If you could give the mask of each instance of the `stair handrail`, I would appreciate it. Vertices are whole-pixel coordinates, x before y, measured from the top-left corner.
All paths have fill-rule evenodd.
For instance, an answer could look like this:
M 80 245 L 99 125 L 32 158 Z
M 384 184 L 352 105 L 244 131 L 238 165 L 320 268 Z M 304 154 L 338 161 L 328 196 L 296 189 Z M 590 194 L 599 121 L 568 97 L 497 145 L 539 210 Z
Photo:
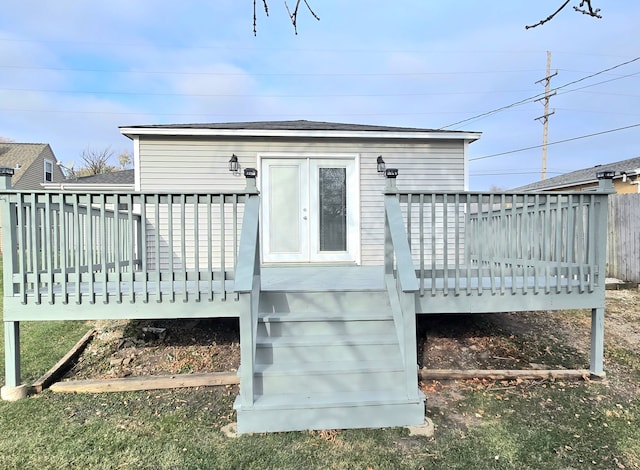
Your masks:
M 414 397 L 417 392 L 417 351 L 415 338 L 416 332 L 416 294 L 419 289 L 419 285 L 413 261 L 395 184 L 396 170 L 388 169 L 387 174 L 387 185 L 384 196 L 385 210 L 385 280 L 402 355 L 405 373 L 406 393 L 409 398 Z
M 254 395 L 253 378 L 255 366 L 256 343 L 259 301 L 261 283 L 259 222 L 260 200 L 255 181 L 258 172 L 253 169 L 246 169 L 245 174 L 247 185 L 247 189 L 237 262 L 235 272 L 234 289 L 241 303 L 239 315 L 241 353 L 240 382 L 240 399 L 243 406 L 251 406 L 254 401 Z

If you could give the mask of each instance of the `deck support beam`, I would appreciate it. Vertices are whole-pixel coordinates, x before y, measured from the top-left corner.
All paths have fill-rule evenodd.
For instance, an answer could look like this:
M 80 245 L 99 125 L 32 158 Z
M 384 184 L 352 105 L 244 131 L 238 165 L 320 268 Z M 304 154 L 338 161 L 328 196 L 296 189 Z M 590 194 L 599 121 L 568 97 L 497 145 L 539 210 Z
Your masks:
M 5 386 L 3 386 L 0 393 L 2 400 L 13 401 L 23 398 L 27 396 L 27 387 L 21 384 L 20 359 L 20 331 L 19 322 L 15 321 L 4 321 L 4 328 L 5 354 Z
M 590 364 L 590 371 L 592 375 L 599 376 L 604 376 L 603 358 L 604 354 L 604 308 L 592 308 L 591 331 Z

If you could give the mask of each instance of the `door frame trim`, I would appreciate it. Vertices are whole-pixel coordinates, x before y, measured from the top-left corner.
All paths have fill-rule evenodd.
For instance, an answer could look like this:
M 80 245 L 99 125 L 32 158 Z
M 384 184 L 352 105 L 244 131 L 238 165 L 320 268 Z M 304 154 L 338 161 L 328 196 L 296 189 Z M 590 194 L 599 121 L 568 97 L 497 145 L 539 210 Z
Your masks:
M 355 223 L 355 233 L 351 235 L 354 242 L 354 259 L 356 265 L 361 265 L 361 190 L 361 181 L 360 160 L 361 156 L 359 153 L 313 152 L 259 152 L 256 157 L 256 163 L 259 174 L 256 182 L 259 191 L 262 193 L 262 159 L 319 159 L 354 160 L 354 178 L 356 187 L 353 193 L 355 196 L 353 203 L 353 207 Z M 264 238 L 262 233 L 263 225 L 263 221 L 261 220 L 260 226 L 261 234 L 260 238 L 262 245 Z M 353 264 L 354 261 L 335 261 L 336 264 Z M 323 262 L 313 262 L 310 264 L 331 264 L 334 262 L 321 261 Z M 261 245 L 261 257 L 263 257 L 264 249 Z M 259 214 L 262 219 L 262 209 Z

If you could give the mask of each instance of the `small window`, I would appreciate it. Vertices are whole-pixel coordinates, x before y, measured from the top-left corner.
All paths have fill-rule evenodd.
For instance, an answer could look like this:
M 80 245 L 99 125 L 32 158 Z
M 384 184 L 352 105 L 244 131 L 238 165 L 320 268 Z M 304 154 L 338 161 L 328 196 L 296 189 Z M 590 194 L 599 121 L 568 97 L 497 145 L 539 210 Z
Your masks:
M 49 160 L 45 160 L 44 163 L 44 181 L 47 182 L 52 182 L 53 180 L 53 162 Z

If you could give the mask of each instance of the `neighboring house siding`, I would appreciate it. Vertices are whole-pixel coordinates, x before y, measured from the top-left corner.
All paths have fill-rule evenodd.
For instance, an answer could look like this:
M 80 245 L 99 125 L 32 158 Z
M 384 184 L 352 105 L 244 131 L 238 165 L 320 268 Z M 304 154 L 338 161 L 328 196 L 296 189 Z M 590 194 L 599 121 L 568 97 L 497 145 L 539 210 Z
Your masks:
M 28 167 L 16 170 L 14 176 L 17 180 L 14 186 L 16 189 L 29 190 L 39 190 L 43 189 L 40 185 L 45 182 L 44 177 L 44 163 L 46 159 L 53 163 L 53 182 L 62 182 L 64 179 L 64 175 L 56 163 L 56 159 L 49 146 L 46 146 Z
M 460 140 L 414 140 L 308 139 L 292 141 L 280 138 L 214 138 L 141 136 L 139 151 L 140 190 L 144 192 L 181 191 L 221 191 L 242 189 L 245 185 L 245 178 L 231 174 L 228 170 L 228 161 L 232 154 L 237 154 L 241 168 L 256 167 L 258 155 L 278 153 L 308 155 L 356 154 L 360 156 L 360 196 L 361 262 L 365 265 L 383 264 L 384 222 L 383 195 L 385 180 L 376 170 L 376 157 L 382 155 L 388 168 L 398 168 L 400 172 L 397 182 L 399 189 L 408 189 L 438 191 L 462 191 L 464 187 L 464 143 Z

